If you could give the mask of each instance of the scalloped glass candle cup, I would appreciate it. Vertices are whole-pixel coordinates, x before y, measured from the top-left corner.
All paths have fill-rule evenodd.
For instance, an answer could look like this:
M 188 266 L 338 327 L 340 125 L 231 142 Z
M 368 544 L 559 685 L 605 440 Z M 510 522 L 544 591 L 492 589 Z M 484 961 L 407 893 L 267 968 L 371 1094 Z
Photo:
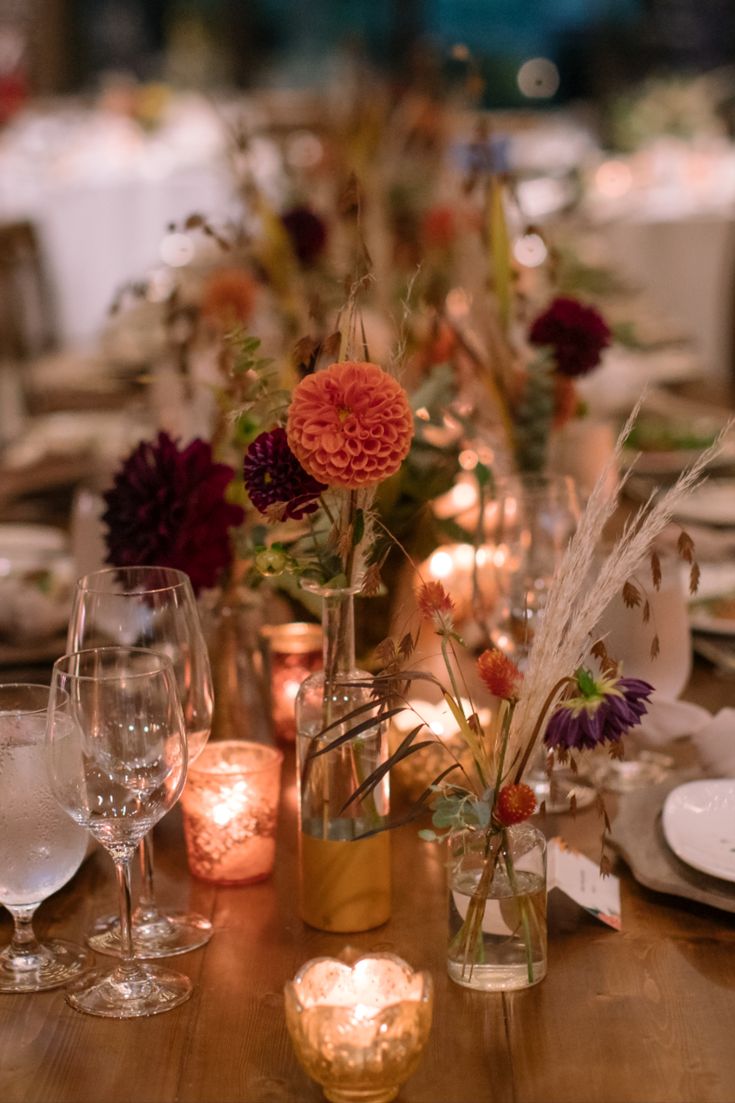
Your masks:
M 326 1098 L 333 1103 L 387 1103 L 396 1097 L 400 1087 L 415 1071 L 430 1031 L 433 1007 L 433 985 L 429 973 L 413 971 L 403 960 L 391 954 L 375 954 L 359 958 L 351 965 L 340 959 L 318 958 L 307 963 L 285 987 L 286 1022 L 298 1059 L 307 1073 L 322 1086 Z

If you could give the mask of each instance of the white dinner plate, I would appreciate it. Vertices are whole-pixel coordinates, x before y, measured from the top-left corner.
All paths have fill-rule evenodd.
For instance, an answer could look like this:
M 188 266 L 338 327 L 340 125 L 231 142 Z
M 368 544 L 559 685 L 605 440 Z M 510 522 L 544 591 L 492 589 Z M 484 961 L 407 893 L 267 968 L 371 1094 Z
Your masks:
M 722 879 L 735 882 L 735 779 L 694 780 L 679 786 L 670 792 L 663 806 L 662 825 L 665 838 L 672 850 L 683 862 L 696 869 Z
M 13 573 L 19 570 L 33 570 L 44 567 L 53 559 L 67 551 L 67 538 L 61 529 L 43 525 L 6 523 L 0 525 L 0 575 Z
M 646 476 L 676 476 L 698 459 L 705 448 L 693 449 L 682 449 L 666 451 L 638 451 L 631 447 L 623 450 L 621 465 L 626 469 L 633 466 L 637 475 Z M 735 460 L 735 441 L 726 440 L 721 451 L 710 464 L 711 468 L 731 465 Z
M 725 636 L 735 635 L 735 562 L 701 563 L 701 576 L 697 594 L 691 599 L 689 607 L 689 616 L 691 628 L 696 631 Z
M 719 526 L 735 526 L 735 479 L 726 479 L 710 479 L 693 494 L 676 508 L 676 519 Z

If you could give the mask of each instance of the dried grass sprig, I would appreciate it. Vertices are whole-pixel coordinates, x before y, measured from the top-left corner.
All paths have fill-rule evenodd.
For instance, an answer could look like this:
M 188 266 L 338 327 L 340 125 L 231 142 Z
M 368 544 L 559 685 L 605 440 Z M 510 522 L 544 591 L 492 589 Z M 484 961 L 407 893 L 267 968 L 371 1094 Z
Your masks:
M 732 423 L 728 423 L 710 447 L 682 473 L 672 487 L 659 497 L 652 494 L 625 525 L 622 533 L 601 563 L 595 579 L 593 571 L 601 537 L 617 506 L 618 497 L 630 473 L 616 474 L 624 445 L 640 410 L 640 401 L 619 435 L 614 452 L 602 472 L 590 496 L 576 532 L 570 541 L 549 591 L 549 599 L 533 639 L 520 699 L 513 718 L 509 742 L 509 761 L 516 766 L 526 752 L 529 735 L 550 691 L 579 666 L 588 650 L 592 633 L 606 608 L 650 553 L 652 543 L 673 519 L 680 505 L 704 480 L 708 466 L 719 453 Z

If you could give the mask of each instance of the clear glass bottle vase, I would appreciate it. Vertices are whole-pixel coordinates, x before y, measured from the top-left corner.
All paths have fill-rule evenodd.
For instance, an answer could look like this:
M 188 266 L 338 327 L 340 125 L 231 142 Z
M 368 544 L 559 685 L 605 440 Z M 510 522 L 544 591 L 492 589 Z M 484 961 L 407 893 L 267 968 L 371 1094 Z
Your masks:
M 543 979 L 547 969 L 546 866 L 546 839 L 536 827 L 526 822 L 501 830 L 468 829 L 453 831 L 449 839 L 449 925 L 448 970 L 450 978 L 464 987 L 487 991 L 502 991 L 530 987 Z
M 368 795 L 352 799 L 361 782 L 388 758 L 387 725 L 369 722 L 374 715 L 370 707 L 348 720 L 351 712 L 371 703 L 370 674 L 355 667 L 353 589 L 314 589 L 323 598 L 324 670 L 307 677 L 296 698 L 300 877 L 300 911 L 305 923 L 322 930 L 347 933 L 371 929 L 387 921 L 390 914 L 390 840 L 388 831 L 372 834 L 389 811 L 388 775 Z M 316 753 L 357 725 L 360 732 L 327 753 Z

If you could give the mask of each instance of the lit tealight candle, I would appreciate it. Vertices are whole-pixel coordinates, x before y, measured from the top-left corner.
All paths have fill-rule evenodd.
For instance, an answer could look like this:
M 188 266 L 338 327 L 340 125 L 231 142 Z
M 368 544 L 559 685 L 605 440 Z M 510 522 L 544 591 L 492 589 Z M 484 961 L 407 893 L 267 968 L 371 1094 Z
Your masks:
M 272 871 L 275 852 L 275 833 L 279 796 L 282 753 L 274 748 L 243 741 L 221 741 L 207 745 L 195 763 L 190 766 L 182 801 L 188 862 L 191 872 L 202 879 L 227 884 L 249 883 L 266 879 Z
M 359 958 L 352 966 L 344 960 L 320 958 L 309 961 L 285 987 L 286 1022 L 298 1059 L 308 1074 L 321 1085 L 328 1100 L 334 1103 L 348 1103 L 357 1099 L 364 1103 L 388 1103 L 395 1098 L 400 1087 L 415 1071 L 430 1031 L 433 1006 L 433 987 L 429 973 L 413 971 L 402 959 L 390 954 L 376 954 Z
M 275 737 L 285 742 L 294 742 L 296 735 L 295 710 L 295 700 L 302 682 L 312 673 L 322 668 L 322 631 L 320 625 L 296 622 L 278 625 L 268 625 L 261 629 L 261 638 L 264 661 L 265 683 L 270 697 L 270 713 Z

